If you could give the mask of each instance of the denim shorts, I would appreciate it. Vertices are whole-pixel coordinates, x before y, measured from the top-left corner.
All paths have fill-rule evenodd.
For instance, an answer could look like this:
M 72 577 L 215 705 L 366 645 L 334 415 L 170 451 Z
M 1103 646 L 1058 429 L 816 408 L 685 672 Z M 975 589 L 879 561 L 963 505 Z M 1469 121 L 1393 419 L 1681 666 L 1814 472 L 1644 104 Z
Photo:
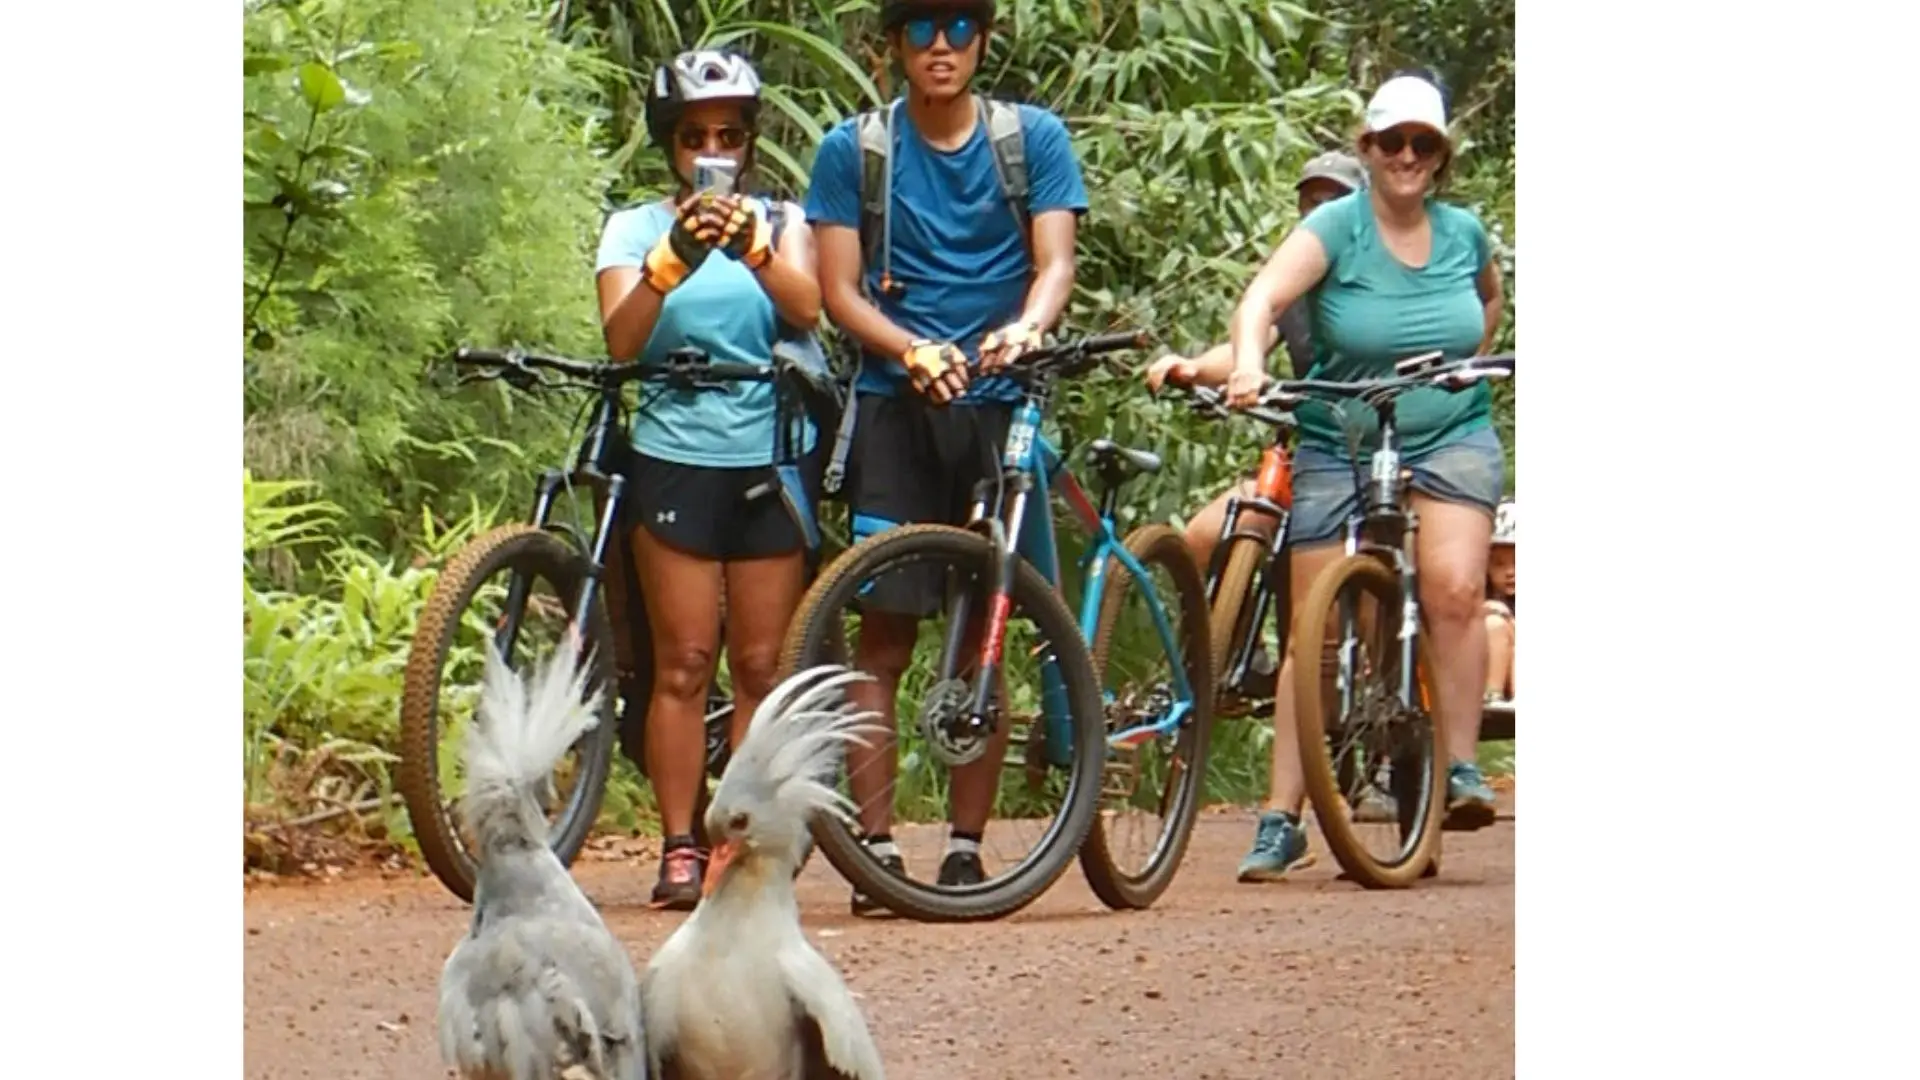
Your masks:
M 1412 472 L 1411 488 L 1441 501 L 1475 505 L 1492 517 L 1504 491 L 1504 453 L 1497 433 L 1490 425 L 1433 448 L 1418 456 L 1403 457 L 1403 467 Z M 1352 466 L 1347 458 L 1308 444 L 1298 448 L 1292 464 L 1293 507 L 1289 523 L 1290 543 L 1304 547 L 1343 540 L 1347 519 L 1358 507 Z

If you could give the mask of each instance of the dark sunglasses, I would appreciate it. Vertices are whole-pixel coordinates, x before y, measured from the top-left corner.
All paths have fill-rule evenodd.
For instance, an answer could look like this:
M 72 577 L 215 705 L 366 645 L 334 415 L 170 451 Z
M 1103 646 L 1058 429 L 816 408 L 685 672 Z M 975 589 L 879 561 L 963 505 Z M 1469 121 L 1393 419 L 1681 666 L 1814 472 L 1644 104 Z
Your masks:
M 967 48 L 975 39 L 979 31 L 979 21 L 975 16 L 968 14 L 937 16 L 921 16 L 909 19 L 904 25 L 904 34 L 907 44 L 915 50 L 925 50 L 932 46 L 937 34 L 944 34 L 950 49 L 961 50 Z
M 1409 137 L 1397 127 L 1372 134 L 1371 138 L 1375 146 L 1384 154 L 1391 157 L 1399 155 L 1406 146 L 1411 145 L 1417 159 L 1431 158 L 1443 148 L 1444 142 L 1439 135 L 1426 131 L 1421 131 Z
M 688 126 L 679 128 L 676 134 L 677 141 L 682 148 L 689 150 L 703 150 L 716 141 L 722 149 L 737 150 L 746 144 L 751 134 L 746 128 L 731 125 L 711 128 Z

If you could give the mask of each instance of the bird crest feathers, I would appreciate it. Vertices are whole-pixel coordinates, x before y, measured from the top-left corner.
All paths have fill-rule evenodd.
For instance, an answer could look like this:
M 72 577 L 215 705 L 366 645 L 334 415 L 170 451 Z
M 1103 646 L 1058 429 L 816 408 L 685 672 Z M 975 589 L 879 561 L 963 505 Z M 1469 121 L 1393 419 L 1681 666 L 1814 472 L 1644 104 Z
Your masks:
M 869 675 L 837 665 L 823 665 L 795 673 L 774 688 L 755 711 L 746 734 L 727 767 L 721 787 L 748 786 L 767 792 L 781 811 L 802 818 L 818 810 L 846 819 L 852 808 L 847 799 L 822 780 L 833 778 L 841 751 L 847 743 L 867 744 L 864 733 L 884 730 L 867 722 L 878 718 L 878 712 L 856 710 L 844 691 L 850 683 L 873 680 Z
M 592 698 L 584 698 L 589 670 L 577 632 L 570 627 L 551 657 L 524 681 L 504 662 L 490 641 L 484 649 L 483 687 L 477 715 L 466 741 L 470 813 L 482 813 L 479 803 L 498 802 L 506 798 L 531 797 L 573 743 L 599 723 L 604 690 L 596 685 Z

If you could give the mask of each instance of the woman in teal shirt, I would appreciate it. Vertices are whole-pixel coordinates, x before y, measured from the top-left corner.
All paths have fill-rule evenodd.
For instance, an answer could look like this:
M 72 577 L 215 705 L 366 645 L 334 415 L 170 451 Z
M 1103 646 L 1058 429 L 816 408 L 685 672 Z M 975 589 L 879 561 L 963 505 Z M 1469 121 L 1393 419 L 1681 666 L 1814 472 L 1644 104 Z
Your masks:
M 1399 73 L 1381 86 L 1369 103 L 1357 150 L 1370 175 L 1367 189 L 1321 205 L 1286 237 L 1247 289 L 1232 321 L 1231 370 L 1210 372 L 1235 406 L 1251 405 L 1261 391 L 1270 330 L 1277 315 L 1304 296 L 1312 313 L 1314 349 L 1308 378 L 1351 380 L 1392 375 L 1395 361 L 1437 349 L 1454 359 L 1488 351 L 1501 316 L 1503 293 L 1487 230 L 1472 212 L 1433 197 L 1453 154 L 1442 94 L 1429 74 Z M 1484 383 L 1466 392 L 1420 389 L 1399 399 L 1397 418 L 1421 527 L 1417 552 L 1424 610 L 1434 648 L 1436 701 L 1450 757 L 1447 828 L 1477 829 L 1493 822 L 1494 797 L 1475 763 L 1487 644 L 1482 608 L 1492 518 L 1504 488 L 1504 456 L 1492 424 L 1489 390 Z M 1300 438 L 1294 464 L 1292 595 L 1304 596 L 1314 578 L 1343 553 L 1344 523 L 1356 504 L 1341 414 L 1364 431 L 1363 453 L 1378 445 L 1377 417 L 1364 404 L 1336 409 L 1318 401 L 1299 408 Z M 1296 747 L 1294 695 L 1276 694 L 1272 784 L 1251 851 L 1239 869 L 1241 881 L 1274 880 L 1313 861 L 1299 817 L 1306 792 Z M 1282 688 L 1292 683 L 1291 656 L 1279 674 Z
M 631 542 L 652 632 L 655 675 L 646 719 L 645 764 L 659 804 L 666 843 L 653 903 L 688 911 L 698 902 L 704 865 L 692 837 L 693 815 L 705 769 L 704 708 L 720 645 L 721 591 L 727 596 L 726 643 L 735 707 L 733 743 L 773 684 L 781 639 L 805 585 L 804 539 L 779 498 L 746 498 L 769 477 L 776 423 L 775 390 L 768 384 L 733 384 L 721 390 L 667 391 L 635 416 L 629 494 L 639 522 Z M 811 330 L 821 310 L 811 236 L 800 208 L 788 203 L 777 243 L 762 199 L 736 196 L 707 201 L 691 188 L 694 159 L 703 155 L 733 158 L 744 181 L 752 165 L 761 83 L 745 58 L 704 49 L 680 55 L 652 73 L 645 114 L 652 140 L 667 153 L 680 187 L 672 198 L 619 211 L 606 223 L 597 258 L 597 282 L 605 336 L 612 358 L 660 361 L 674 348 L 697 347 L 719 362 L 770 364 L 780 324 Z M 802 446 L 804 475 L 818 478 L 817 433 L 809 423 Z

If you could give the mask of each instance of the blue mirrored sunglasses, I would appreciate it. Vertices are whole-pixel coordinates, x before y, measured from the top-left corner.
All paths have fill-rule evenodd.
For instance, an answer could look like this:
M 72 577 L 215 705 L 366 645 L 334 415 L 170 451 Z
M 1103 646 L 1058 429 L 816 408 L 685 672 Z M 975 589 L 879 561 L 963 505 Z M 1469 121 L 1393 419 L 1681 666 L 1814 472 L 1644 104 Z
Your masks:
M 943 33 L 950 48 L 960 50 L 967 48 L 975 38 L 980 26 L 973 15 L 936 16 L 915 17 L 905 23 L 905 40 L 915 50 L 929 49 L 933 44 L 937 33 Z

